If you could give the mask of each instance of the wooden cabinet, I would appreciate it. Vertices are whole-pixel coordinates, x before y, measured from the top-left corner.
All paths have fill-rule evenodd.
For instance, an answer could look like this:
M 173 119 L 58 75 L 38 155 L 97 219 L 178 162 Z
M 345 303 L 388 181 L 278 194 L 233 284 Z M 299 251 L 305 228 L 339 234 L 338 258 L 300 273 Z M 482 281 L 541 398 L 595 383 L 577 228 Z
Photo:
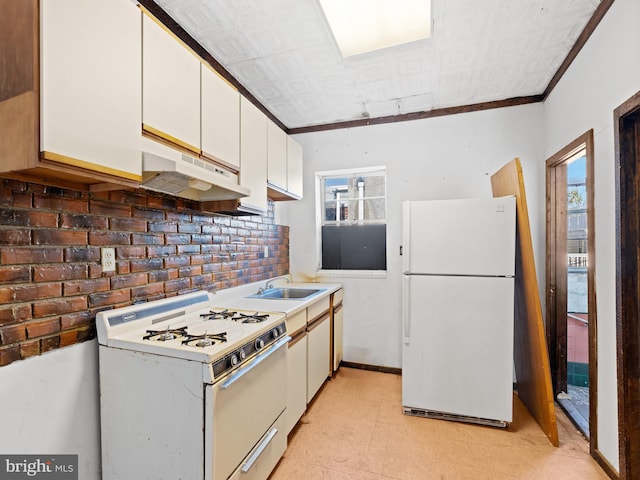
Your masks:
M 287 407 L 285 411 L 284 427 L 286 434 L 290 433 L 304 413 L 307 405 L 307 336 L 306 331 L 304 328 L 300 333 L 294 334 L 293 338 L 289 344 L 287 364 Z
M 272 121 L 268 120 L 268 173 L 267 177 L 268 181 L 268 188 L 276 189 L 286 193 L 287 187 L 287 136 L 285 132 Z
M 330 317 L 328 311 L 327 313 L 309 324 L 307 328 L 307 336 L 308 340 L 307 349 L 307 403 L 311 401 L 320 388 L 329 376 L 331 368 L 330 363 Z
M 238 91 L 207 66 L 202 63 L 201 70 L 201 148 L 203 157 L 213 160 L 237 173 L 240 167 L 240 95 Z
M 250 196 L 240 199 L 238 206 L 239 211 L 251 214 L 264 214 L 267 210 L 267 116 L 244 97 L 241 97 L 240 122 L 240 155 L 240 184 L 252 190 Z
M 332 294 L 331 301 L 331 341 L 332 373 L 337 371 L 343 358 L 343 289 L 340 289 Z
M 46 159 L 50 156 L 89 161 L 98 169 L 105 168 L 140 176 L 139 130 L 140 108 L 140 33 L 139 10 L 126 0 L 109 1 L 41 0 L 41 138 L 41 148 Z
M 272 121 L 269 121 L 268 128 L 268 194 L 270 198 L 276 201 L 285 200 L 297 200 L 302 198 L 302 189 L 303 177 L 302 165 L 303 159 L 302 146 L 290 137 Z
M 0 44 L 10 47 L 0 49 L 0 62 L 3 66 L 3 79 L 0 83 L 0 171 L 16 178 L 45 178 L 47 182 L 80 188 L 104 188 L 104 182 L 136 186 L 141 177 L 141 159 L 139 149 L 141 108 L 140 89 L 141 59 L 140 36 L 140 10 L 129 0 L 86 0 L 82 2 L 71 0 L 10 0 L 3 2 L 3 14 L 0 20 Z
M 307 403 L 311 401 L 319 389 L 331 374 L 331 338 L 330 297 L 328 296 L 313 303 L 307 307 Z
M 300 144 L 290 137 L 287 137 L 287 157 L 288 191 L 290 195 L 298 199 L 303 198 L 303 149 Z
M 289 345 L 288 360 L 288 374 L 287 409 L 285 413 L 286 433 L 290 432 L 304 413 L 307 405 L 313 398 L 330 375 L 332 369 L 331 348 L 331 336 L 332 326 L 330 297 L 327 296 L 314 302 L 306 308 L 292 315 L 287 317 L 287 330 L 292 339 Z
M 160 140 L 164 140 L 183 148 L 195 155 L 200 155 L 200 61 L 198 57 L 152 17 L 143 14 L 142 25 L 142 115 L 143 132 Z

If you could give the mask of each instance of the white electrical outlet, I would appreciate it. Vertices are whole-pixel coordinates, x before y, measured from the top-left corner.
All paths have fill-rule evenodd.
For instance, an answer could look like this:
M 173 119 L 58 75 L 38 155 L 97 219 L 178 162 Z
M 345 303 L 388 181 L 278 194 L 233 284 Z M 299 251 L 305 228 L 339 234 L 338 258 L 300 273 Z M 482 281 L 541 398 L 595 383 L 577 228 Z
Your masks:
M 101 248 L 101 260 L 102 268 L 103 272 L 110 272 L 115 271 L 116 267 L 115 250 L 114 248 Z
M 269 256 L 269 251 L 268 246 L 265 245 L 264 248 L 264 258 L 268 258 Z

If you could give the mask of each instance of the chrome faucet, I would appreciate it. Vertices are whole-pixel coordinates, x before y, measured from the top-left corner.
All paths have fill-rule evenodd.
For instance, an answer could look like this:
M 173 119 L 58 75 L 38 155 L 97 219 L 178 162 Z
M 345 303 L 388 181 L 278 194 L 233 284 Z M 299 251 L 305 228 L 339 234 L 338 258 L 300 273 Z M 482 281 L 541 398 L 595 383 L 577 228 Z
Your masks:
M 289 284 L 291 283 L 291 280 L 289 276 L 287 275 L 282 275 L 269 280 L 267 282 L 265 285 L 265 290 L 269 289 L 274 288 L 273 284 L 272 282 L 278 279 L 286 279 L 288 285 Z

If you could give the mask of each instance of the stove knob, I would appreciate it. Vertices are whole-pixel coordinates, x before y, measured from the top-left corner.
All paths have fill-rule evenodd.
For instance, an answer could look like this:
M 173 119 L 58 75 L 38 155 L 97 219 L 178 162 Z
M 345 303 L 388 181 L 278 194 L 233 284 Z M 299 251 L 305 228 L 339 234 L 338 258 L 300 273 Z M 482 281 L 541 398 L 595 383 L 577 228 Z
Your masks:
M 284 329 L 283 325 L 279 325 L 278 327 L 278 331 L 280 335 L 284 334 Z
M 245 349 L 240 349 L 238 353 L 239 353 L 239 356 L 240 360 L 244 360 L 246 358 L 246 354 L 244 350 Z
M 256 350 L 259 350 L 263 348 L 264 346 L 264 340 L 260 338 L 257 338 L 255 342 L 255 346 Z
M 279 332 L 277 328 L 274 328 L 271 332 L 272 337 L 273 339 L 277 339 L 279 335 Z
M 239 360 L 237 355 L 236 354 L 232 354 L 229 360 L 231 366 L 234 366 L 238 364 Z

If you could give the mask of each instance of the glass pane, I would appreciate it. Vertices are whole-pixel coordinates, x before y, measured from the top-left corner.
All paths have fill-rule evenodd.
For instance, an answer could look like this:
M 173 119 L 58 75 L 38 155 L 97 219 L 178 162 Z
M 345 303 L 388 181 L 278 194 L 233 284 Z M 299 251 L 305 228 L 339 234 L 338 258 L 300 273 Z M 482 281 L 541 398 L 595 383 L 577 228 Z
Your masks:
M 365 220 L 386 220 L 385 203 L 385 198 L 380 199 L 373 199 L 364 201 L 364 212 Z
M 325 200 L 342 199 L 346 200 L 371 197 L 385 197 L 385 179 L 384 175 L 365 175 L 355 176 L 349 177 L 329 177 L 324 179 L 324 196 Z
M 589 360 L 588 327 L 589 320 L 588 303 L 588 286 L 587 271 L 588 263 L 586 189 L 586 157 L 582 157 L 567 165 L 567 346 L 567 396 L 575 411 L 574 420 L 588 437 L 589 409 L 588 401 L 589 377 L 588 368 Z
M 325 201 L 334 200 L 341 196 L 346 196 L 348 191 L 348 178 L 324 178 L 324 195 Z
M 340 220 L 347 221 L 351 223 L 373 221 L 378 221 L 385 220 L 385 199 L 371 199 L 369 200 L 363 199 L 361 200 L 349 200 L 340 202 L 340 208 L 341 216 Z
M 325 201 L 324 207 L 324 221 L 334 221 L 337 219 L 336 214 L 336 203 L 335 199 L 330 201 Z
M 356 179 L 356 188 L 361 185 L 363 196 L 366 197 L 385 197 L 385 177 L 382 175 L 371 175 L 364 177 L 360 177 Z

